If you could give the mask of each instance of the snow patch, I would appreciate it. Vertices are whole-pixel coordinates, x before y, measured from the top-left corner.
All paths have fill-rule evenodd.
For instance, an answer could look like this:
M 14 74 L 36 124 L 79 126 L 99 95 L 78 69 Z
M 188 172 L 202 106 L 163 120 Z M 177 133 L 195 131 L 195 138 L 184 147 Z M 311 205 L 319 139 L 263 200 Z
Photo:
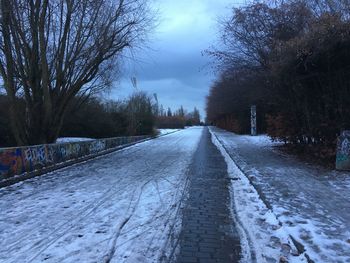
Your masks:
M 267 135 L 261 135 L 253 136 L 247 135 L 244 135 L 240 136 L 242 139 L 247 141 L 252 144 L 261 146 L 262 147 L 266 147 L 280 145 L 284 143 L 280 141 L 275 141 L 270 137 Z
M 214 133 L 210 130 L 212 137 L 212 141 L 217 147 L 224 157 L 228 167 L 228 173 L 231 178 L 231 197 L 233 218 L 236 218 L 235 222 L 238 226 L 242 241 L 241 244 L 243 257 L 242 262 L 279 262 L 284 259 L 290 262 L 307 262 L 305 255 L 298 255 L 297 249 L 294 245 L 290 237 L 273 212 L 268 209 L 253 186 L 252 186 L 247 178 L 236 165 L 220 142 L 218 140 Z M 261 138 L 255 140 L 256 143 L 266 143 L 266 138 L 259 136 Z
M 158 129 L 159 133 L 159 135 L 164 135 L 176 132 L 177 131 L 179 131 L 179 129 Z
M 79 142 L 95 140 L 95 139 L 90 138 L 76 137 L 61 137 L 56 140 L 56 143 L 64 143 Z

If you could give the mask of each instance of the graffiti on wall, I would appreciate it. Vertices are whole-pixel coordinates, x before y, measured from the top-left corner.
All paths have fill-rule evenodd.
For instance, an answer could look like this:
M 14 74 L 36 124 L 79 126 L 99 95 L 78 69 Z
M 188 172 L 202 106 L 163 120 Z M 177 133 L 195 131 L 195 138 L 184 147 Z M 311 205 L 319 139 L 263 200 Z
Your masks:
M 33 171 L 44 167 L 93 154 L 125 144 L 138 141 L 147 138 L 147 136 L 137 136 L 133 137 L 121 137 L 91 141 L 60 144 L 43 145 L 27 147 L 0 149 L 0 180 L 11 176 Z
M 65 144 L 59 147 L 59 156 L 57 161 L 63 161 L 76 158 L 82 155 L 82 146 L 78 143 L 72 143 L 68 144 Z
M 23 171 L 22 153 L 21 149 L 17 148 L 18 149 L 8 149 L 0 150 L 0 176 L 4 176 L 4 177 L 20 173 L 24 172 Z
M 54 163 L 52 151 L 45 145 L 39 145 L 41 146 L 37 146 L 25 148 L 22 149 L 22 157 L 24 166 L 26 171 L 32 171 L 36 169 L 39 169 L 43 167 L 48 164 Z
M 350 153 L 350 139 L 346 138 L 345 138 L 341 144 L 340 147 L 340 154 L 345 155 L 349 155 Z
M 350 131 L 343 131 L 341 135 L 338 140 L 337 152 L 336 161 L 336 168 L 342 170 L 350 170 Z
M 89 152 L 91 154 L 96 153 L 102 151 L 106 149 L 106 144 L 104 140 L 95 140 L 97 141 L 93 141 L 90 143 Z

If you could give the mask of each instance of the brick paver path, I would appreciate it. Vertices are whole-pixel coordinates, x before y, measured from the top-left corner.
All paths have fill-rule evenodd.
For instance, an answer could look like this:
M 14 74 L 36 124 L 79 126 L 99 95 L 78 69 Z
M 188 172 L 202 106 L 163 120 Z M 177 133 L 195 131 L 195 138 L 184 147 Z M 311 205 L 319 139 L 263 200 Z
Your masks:
M 240 245 L 238 233 L 230 217 L 229 202 L 229 180 L 227 172 L 227 167 L 223 157 L 211 141 L 210 134 L 207 128 L 203 132 L 201 140 L 193 161 L 190 172 L 190 193 L 183 212 L 183 217 L 182 228 L 180 236 L 180 252 L 177 258 L 178 263 L 203 262 L 239 262 L 240 258 Z

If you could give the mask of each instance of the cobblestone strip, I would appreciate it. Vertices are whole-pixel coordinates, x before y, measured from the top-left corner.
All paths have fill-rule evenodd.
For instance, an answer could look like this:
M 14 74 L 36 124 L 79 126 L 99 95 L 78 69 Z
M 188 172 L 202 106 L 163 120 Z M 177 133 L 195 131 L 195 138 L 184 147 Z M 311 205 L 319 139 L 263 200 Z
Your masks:
M 240 259 L 240 243 L 238 233 L 234 226 L 230 216 L 229 201 L 229 181 L 226 164 L 220 153 L 212 143 L 210 139 L 210 134 L 207 128 L 204 129 L 200 143 L 191 166 L 189 196 L 183 212 L 182 229 L 180 235 L 180 251 L 176 261 L 180 263 L 201 262 L 238 262 Z

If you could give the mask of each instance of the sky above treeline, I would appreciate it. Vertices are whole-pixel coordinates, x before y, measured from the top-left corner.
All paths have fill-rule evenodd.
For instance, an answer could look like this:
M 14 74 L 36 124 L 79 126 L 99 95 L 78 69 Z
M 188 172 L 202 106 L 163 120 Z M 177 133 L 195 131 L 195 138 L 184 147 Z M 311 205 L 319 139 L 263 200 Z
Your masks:
M 199 109 L 203 119 L 205 115 L 205 98 L 215 77 L 209 65 L 210 58 L 202 55 L 203 51 L 218 43 L 219 35 L 218 19 L 228 15 L 235 1 L 231 0 L 153 0 L 152 5 L 158 14 L 157 27 L 149 34 L 148 48 L 136 51 L 131 55 L 134 59 L 130 60 L 124 68 L 122 73 L 122 77 L 108 97 L 115 99 L 122 99 L 131 94 L 135 89 L 130 81 L 131 77 L 137 77 L 137 90 L 147 91 L 150 95 L 157 94 L 159 102 L 165 108 L 170 107 L 174 110 L 182 106 L 189 111 L 195 107 Z

